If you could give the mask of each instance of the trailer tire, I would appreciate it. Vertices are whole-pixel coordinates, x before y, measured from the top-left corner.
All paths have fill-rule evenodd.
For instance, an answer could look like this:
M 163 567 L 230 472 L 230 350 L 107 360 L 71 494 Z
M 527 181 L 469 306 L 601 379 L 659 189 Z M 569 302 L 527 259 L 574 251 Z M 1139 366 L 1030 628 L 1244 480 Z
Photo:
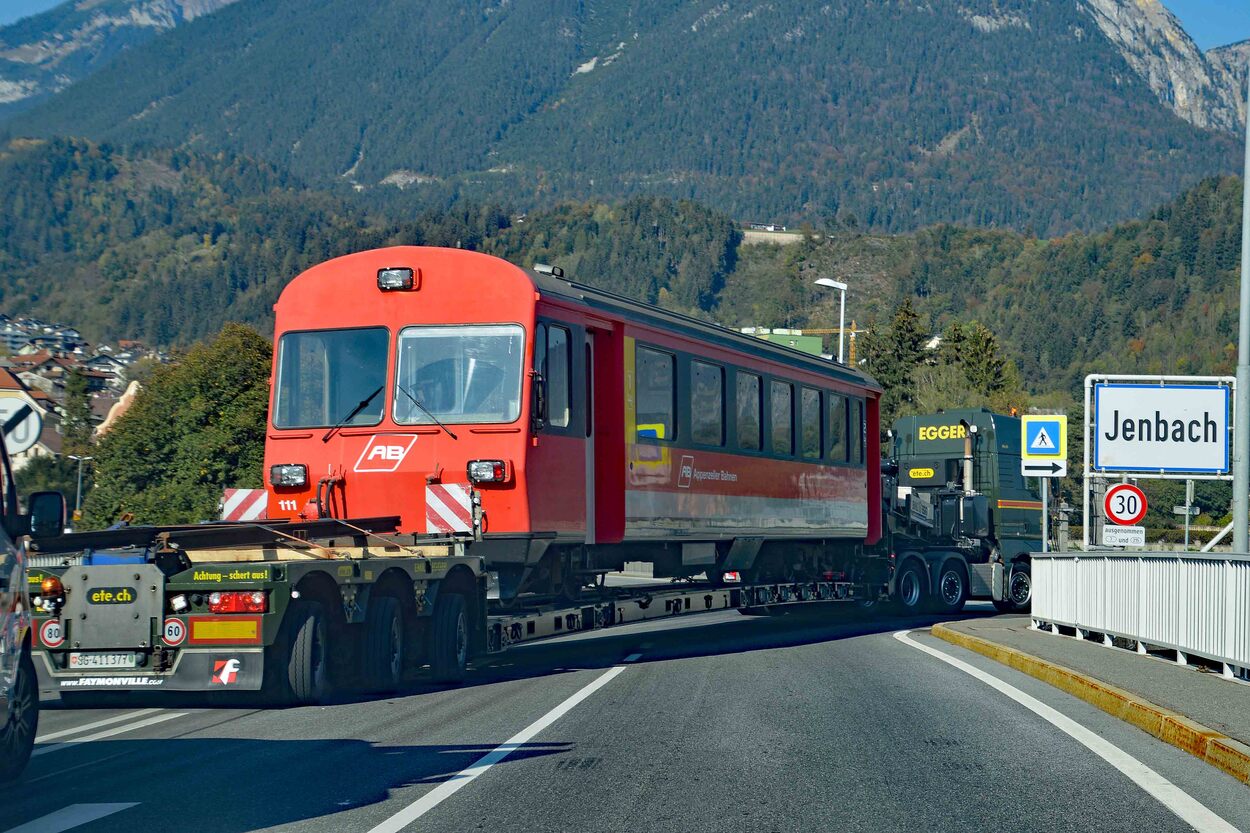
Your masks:
M 39 695 L 34 666 L 29 651 L 23 651 L 18 666 L 13 688 L 13 704 L 10 715 L 0 715 L 7 718 L 4 724 L 0 726 L 0 784 L 15 780 L 23 771 L 31 755 L 38 727 L 39 709 Z
M 286 666 L 286 680 L 291 701 L 298 705 L 310 705 L 321 701 L 329 691 L 328 627 L 319 602 L 299 600 L 288 611 L 292 627 Z
M 966 604 L 969 593 L 969 581 L 966 571 L 961 563 L 953 559 L 943 564 L 937 582 L 937 591 L 931 597 L 931 607 L 934 612 L 945 614 L 952 614 L 960 612 Z
M 461 683 L 466 675 L 469 644 L 469 631 L 466 600 L 464 596 L 456 593 L 449 593 L 438 597 L 434 607 L 430 632 L 431 643 L 429 652 L 432 676 L 436 683 Z
M 364 682 L 369 691 L 377 693 L 391 693 L 401 688 L 407 656 L 406 630 L 401 602 L 393 596 L 381 595 L 371 600 L 366 618 L 362 667 Z
M 898 612 L 907 615 L 918 615 L 925 612 L 929 596 L 926 577 L 918 562 L 913 560 L 907 563 L 900 572 L 896 584 L 895 602 Z

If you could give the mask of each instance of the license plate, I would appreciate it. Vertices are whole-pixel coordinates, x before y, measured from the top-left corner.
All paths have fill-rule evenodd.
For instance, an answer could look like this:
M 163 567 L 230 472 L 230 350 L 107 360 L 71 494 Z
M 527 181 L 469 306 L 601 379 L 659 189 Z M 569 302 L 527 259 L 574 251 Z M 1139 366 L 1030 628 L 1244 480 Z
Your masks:
M 69 669 L 124 669 L 137 667 L 137 656 L 136 652 L 114 653 L 89 653 L 71 652 L 69 656 Z

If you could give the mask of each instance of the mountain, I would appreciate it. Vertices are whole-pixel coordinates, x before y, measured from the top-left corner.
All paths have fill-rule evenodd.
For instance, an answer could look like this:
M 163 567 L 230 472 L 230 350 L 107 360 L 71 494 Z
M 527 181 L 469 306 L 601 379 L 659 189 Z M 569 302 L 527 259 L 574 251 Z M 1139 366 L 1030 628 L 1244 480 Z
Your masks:
M 1221 374 L 1234 368 L 1242 182 L 1232 177 L 1209 179 L 1139 219 L 1106 230 L 1045 241 L 1010 231 L 938 226 L 907 234 L 885 236 L 842 225 L 808 233 L 794 246 L 744 245 L 729 217 L 694 203 L 642 196 L 615 203 L 568 204 L 520 217 L 493 206 L 463 206 L 451 211 L 384 210 L 353 193 L 341 197 L 310 189 L 269 165 L 240 158 L 163 150 L 126 153 L 80 140 L 59 140 L 0 147 L 0 311 L 73 323 L 90 339 L 138 338 L 155 345 L 184 345 L 217 332 L 226 320 L 271 329 L 273 304 L 286 281 L 308 266 L 349 251 L 398 244 L 460 246 L 494 253 L 521 264 L 545 262 L 561 266 L 574 279 L 733 326 L 835 327 L 836 298 L 813 285 L 815 277 L 833 277 L 849 284 L 847 319 L 872 330 L 909 298 L 932 333 L 954 322 L 979 321 L 992 329 L 1031 391 L 1076 391 L 1087 372 Z
M 162 32 L 228 5 L 235 0 L 72 0 L 43 13 L 24 18 L 0 29 L 0 119 L 30 107 L 105 66 L 122 51 L 144 43 Z
M 416 194 L 423 205 L 502 200 L 531 210 L 567 199 L 615 200 L 636 193 L 695 199 L 738 218 L 792 221 L 840 217 L 882 231 L 910 230 L 941 221 L 1049 236 L 1103 227 L 1141 214 L 1204 177 L 1237 169 L 1236 105 L 1218 92 L 1226 72 L 1197 51 L 1170 17 L 1146 14 L 1158 0 L 893 0 L 889 3 L 728 0 L 422 0 L 243 0 L 118 54 L 106 67 L 6 122 L 8 136 L 84 135 L 97 140 L 241 154 L 288 169 L 312 185 L 344 184 Z

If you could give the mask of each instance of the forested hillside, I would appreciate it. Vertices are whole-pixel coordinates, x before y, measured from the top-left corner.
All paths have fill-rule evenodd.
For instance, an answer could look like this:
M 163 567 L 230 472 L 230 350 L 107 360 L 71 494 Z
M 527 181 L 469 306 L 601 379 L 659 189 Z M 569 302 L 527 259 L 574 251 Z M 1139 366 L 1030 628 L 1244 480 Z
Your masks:
M 162 151 L 129 154 L 79 140 L 12 145 L 0 155 L 0 312 L 31 313 L 76 324 L 90 339 L 136 337 L 157 345 L 184 345 L 218 331 L 228 319 L 269 329 L 272 304 L 284 283 L 312 263 L 351 251 L 395 244 L 462 246 L 496 254 L 523 265 L 553 263 L 577 280 L 733 326 L 830 326 L 836 324 L 836 297 L 811 285 L 816 276 L 836 277 L 851 285 L 847 318 L 871 329 L 887 321 L 899 304 L 910 299 L 926 332 L 939 333 L 953 323 L 979 321 L 996 334 L 1005 354 L 1017 364 L 1026 390 L 1073 392 L 1092 371 L 1192 373 L 1230 372 L 1233 367 L 1241 186 L 1236 178 L 1209 179 L 1146 217 L 1105 232 L 1044 241 L 1010 232 L 939 226 L 896 237 L 869 233 L 840 224 L 809 232 L 803 242 L 788 246 L 741 246 L 741 235 L 727 216 L 696 203 L 641 197 L 615 203 L 572 203 L 522 217 L 497 206 L 463 206 L 454 210 L 414 212 L 398 205 L 310 190 L 272 166 L 240 158 Z
M 217 332 L 225 320 L 243 321 L 265 329 L 271 325 L 271 308 L 284 283 L 308 266 L 340 254 L 388 245 L 440 245 L 485 250 L 527 265 L 542 260 L 563 264 L 581 279 L 686 311 L 712 308 L 733 261 L 738 235 L 729 219 L 697 205 L 643 197 L 616 205 L 569 205 L 515 224 L 498 206 L 469 206 L 453 210 L 414 212 L 376 207 L 355 199 L 308 189 L 270 166 L 244 159 L 164 151 L 129 155 L 84 141 L 18 142 L 0 153 L 0 310 L 31 313 L 76 324 L 91 339 L 133 337 L 155 345 L 183 345 Z
M 350 183 L 373 189 L 405 188 L 426 206 L 443 207 L 468 199 L 534 211 L 570 200 L 617 200 L 636 194 L 696 199 L 736 218 L 822 222 L 837 217 L 882 231 L 914 230 L 937 222 L 1013 229 L 1045 236 L 1099 228 L 1144 213 L 1203 177 L 1236 169 L 1235 139 L 1227 132 L 1203 130 L 1179 118 L 1102 32 L 1086 4 L 1069 0 L 928 0 L 741 3 L 734 0 L 550 0 L 541 3 L 381 0 L 243 0 L 125 52 L 103 69 L 1 127 L 10 137 L 84 135 L 94 139 L 248 155 L 287 168 L 311 184 Z

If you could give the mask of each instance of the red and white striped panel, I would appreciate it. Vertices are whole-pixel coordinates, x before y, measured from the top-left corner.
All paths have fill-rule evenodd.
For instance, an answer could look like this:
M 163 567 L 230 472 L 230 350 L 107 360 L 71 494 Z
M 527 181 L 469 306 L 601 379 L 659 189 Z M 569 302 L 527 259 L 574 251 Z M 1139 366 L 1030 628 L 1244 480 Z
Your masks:
M 469 485 L 460 484 L 429 484 L 426 488 L 426 514 L 427 532 L 431 534 L 446 534 L 458 532 L 471 532 L 473 528 L 473 512 Z
M 222 504 L 222 511 L 221 520 L 226 521 L 247 521 L 264 519 L 266 515 L 267 493 L 265 489 L 225 489 Z

